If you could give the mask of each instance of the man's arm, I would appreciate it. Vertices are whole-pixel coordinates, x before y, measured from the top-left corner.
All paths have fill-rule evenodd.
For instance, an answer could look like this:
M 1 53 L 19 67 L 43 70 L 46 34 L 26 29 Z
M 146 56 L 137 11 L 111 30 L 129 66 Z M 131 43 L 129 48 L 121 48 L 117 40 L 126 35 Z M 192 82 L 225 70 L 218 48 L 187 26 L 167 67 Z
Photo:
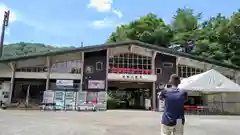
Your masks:
M 166 90 L 162 90 L 160 93 L 159 98 L 160 100 L 164 100 L 166 96 Z

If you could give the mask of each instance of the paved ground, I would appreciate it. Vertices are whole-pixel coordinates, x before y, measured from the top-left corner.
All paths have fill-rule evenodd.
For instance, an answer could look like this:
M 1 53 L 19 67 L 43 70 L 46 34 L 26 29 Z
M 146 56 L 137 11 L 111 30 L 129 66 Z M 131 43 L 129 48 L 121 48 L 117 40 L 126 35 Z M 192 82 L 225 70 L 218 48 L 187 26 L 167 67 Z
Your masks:
M 51 112 L 29 111 L 10 111 L 0 110 L 0 135 L 160 135 L 160 125 L 159 123 L 160 113 L 155 112 L 133 111 L 118 111 L 96 112 Z M 187 123 L 185 127 L 185 135 L 240 135 L 240 130 L 239 125 L 240 117 L 236 116 L 187 116 Z

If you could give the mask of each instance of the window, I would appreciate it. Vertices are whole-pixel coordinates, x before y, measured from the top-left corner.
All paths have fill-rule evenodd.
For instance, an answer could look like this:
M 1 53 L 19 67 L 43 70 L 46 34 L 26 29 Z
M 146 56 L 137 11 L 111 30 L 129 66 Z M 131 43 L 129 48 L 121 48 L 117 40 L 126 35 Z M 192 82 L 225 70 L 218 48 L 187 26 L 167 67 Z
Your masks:
M 103 63 L 101 62 L 96 62 L 96 70 L 98 71 L 102 71 L 103 69 Z
M 130 74 L 151 74 L 151 71 L 152 61 L 151 57 L 143 56 L 131 53 L 123 53 L 125 54 L 121 54 L 113 56 L 109 58 L 109 64 L 110 70 L 109 72 L 119 73 Z
M 2 92 L 3 98 L 9 98 L 9 92 Z
M 94 72 L 94 70 L 93 66 L 86 66 L 85 70 L 85 74 L 86 73 L 90 74 Z
M 162 63 L 164 68 L 173 68 L 173 63 L 168 62 L 164 62 Z
M 43 72 L 48 72 L 48 68 L 47 67 L 43 67 Z
M 27 73 L 28 72 L 31 72 L 32 70 L 32 68 L 26 68 Z
M 161 74 L 162 72 L 161 68 L 156 68 L 156 74 Z
M 70 61 L 59 62 L 55 61 L 57 62 L 53 64 L 51 68 L 51 72 L 58 73 L 67 73 L 78 74 L 78 71 L 77 71 L 81 66 L 82 68 L 82 61 L 80 60 L 68 60 Z
M 72 68 L 71 71 L 72 74 L 77 74 L 81 73 L 81 68 Z
M 199 74 L 204 72 L 204 70 L 198 68 L 186 66 L 187 65 L 178 65 L 178 75 L 183 78 L 186 78 L 194 75 Z
M 44 67 L 40 66 L 37 66 L 39 67 L 29 67 L 19 68 L 15 70 L 18 72 L 47 72 L 48 70 L 48 68 L 43 66 Z

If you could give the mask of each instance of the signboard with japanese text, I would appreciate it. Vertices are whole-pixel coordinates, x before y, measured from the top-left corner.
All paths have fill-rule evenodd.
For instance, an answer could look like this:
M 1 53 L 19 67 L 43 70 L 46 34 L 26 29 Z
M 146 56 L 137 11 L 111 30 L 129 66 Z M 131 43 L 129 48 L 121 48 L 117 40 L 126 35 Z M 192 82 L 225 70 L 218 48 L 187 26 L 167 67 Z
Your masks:
M 105 80 L 88 80 L 88 89 L 105 89 Z
M 74 84 L 73 80 L 56 80 L 56 85 L 59 86 L 73 86 L 73 82 Z
M 152 72 L 152 70 L 150 69 L 141 69 L 135 68 L 137 69 L 133 68 L 112 68 L 111 67 L 110 72 L 115 73 L 126 73 L 141 74 L 151 74 Z

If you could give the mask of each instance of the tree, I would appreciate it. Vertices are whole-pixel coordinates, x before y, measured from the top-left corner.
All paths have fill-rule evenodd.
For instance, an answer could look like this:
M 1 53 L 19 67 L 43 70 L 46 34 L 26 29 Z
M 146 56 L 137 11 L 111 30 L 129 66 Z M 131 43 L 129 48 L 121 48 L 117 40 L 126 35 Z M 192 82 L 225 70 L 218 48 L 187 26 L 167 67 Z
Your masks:
M 176 11 L 176 15 L 173 16 L 173 21 L 171 27 L 174 32 L 174 35 L 172 41 L 173 42 L 178 44 L 187 45 L 188 42 L 193 40 L 195 41 L 198 36 L 196 35 L 198 31 L 199 25 L 198 26 L 198 21 L 201 17 L 201 14 L 199 13 L 196 15 L 194 15 L 193 9 L 185 8 L 180 8 Z
M 240 66 L 240 11 L 237 11 L 239 12 L 234 13 L 228 25 L 229 30 L 228 34 L 229 32 L 230 41 L 228 45 L 230 52 L 231 50 L 230 60 L 232 63 L 237 65 Z
M 137 40 L 148 43 L 162 46 L 166 46 L 169 42 L 172 37 L 172 32 L 169 26 L 165 24 L 163 20 L 160 18 L 156 18 L 158 17 L 154 14 L 150 13 L 145 16 L 141 17 L 138 19 L 133 21 L 128 24 L 122 25 L 118 27 L 117 27 L 116 31 L 112 33 L 110 37 L 107 41 L 108 42 L 115 42 L 129 40 Z
M 176 46 L 178 51 L 182 51 L 207 58 L 213 59 L 233 64 L 240 66 L 240 42 L 239 38 L 240 34 L 240 12 L 233 13 L 231 18 L 226 17 L 219 13 L 215 16 L 210 18 L 207 20 L 201 20 L 202 13 L 194 13 L 194 10 L 189 8 L 179 8 L 176 12 L 170 25 L 164 23 L 163 19 L 157 17 L 157 15 L 150 13 L 145 16 L 143 16 L 136 20 L 134 20 L 129 23 L 118 27 L 115 32 L 113 32 L 107 42 L 114 42 L 126 40 L 137 40 L 152 44 L 175 49 Z
M 216 17 L 212 17 L 208 20 L 204 21 L 201 25 L 201 28 L 198 40 L 199 40 L 199 41 L 196 48 L 197 48 L 202 45 L 202 41 L 201 40 L 203 40 L 203 42 L 207 42 L 205 41 L 208 40 L 208 42 L 206 46 L 208 51 L 204 50 L 201 51 L 203 53 L 210 57 L 210 58 L 218 60 L 228 59 L 229 50 L 228 49 L 227 44 L 229 43 L 229 39 L 227 35 L 225 34 L 228 32 L 228 28 L 226 27 L 229 22 L 229 18 L 228 20 L 225 16 L 223 16 L 219 13 Z M 197 50 L 199 51 L 201 50 Z

